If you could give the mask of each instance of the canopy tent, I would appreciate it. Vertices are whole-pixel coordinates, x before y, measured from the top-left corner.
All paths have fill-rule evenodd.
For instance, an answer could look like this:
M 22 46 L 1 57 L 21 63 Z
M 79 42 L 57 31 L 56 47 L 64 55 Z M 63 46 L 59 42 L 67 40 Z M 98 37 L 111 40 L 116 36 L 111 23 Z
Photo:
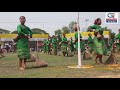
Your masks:
M 40 41 L 48 38 L 48 34 L 33 34 L 32 39 L 31 37 L 30 41 L 36 41 L 36 40 Z M 0 34 L 0 37 L 1 41 L 12 41 L 14 37 L 18 36 L 16 35 L 18 34 Z

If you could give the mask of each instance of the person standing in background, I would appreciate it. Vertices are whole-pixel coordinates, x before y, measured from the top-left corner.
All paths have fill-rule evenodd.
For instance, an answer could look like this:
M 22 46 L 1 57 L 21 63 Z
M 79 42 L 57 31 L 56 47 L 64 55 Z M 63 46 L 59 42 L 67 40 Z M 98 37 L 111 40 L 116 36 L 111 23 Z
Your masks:
M 57 55 L 57 39 L 55 35 L 53 35 L 52 40 L 52 47 L 54 55 Z
M 88 37 L 89 35 L 87 44 L 88 46 L 88 50 L 89 48 L 90 53 L 92 53 L 94 46 L 93 42 L 94 42 L 92 38 L 92 34 L 90 33 L 89 32 Z
M 64 57 L 67 53 L 67 57 L 68 56 L 67 51 L 68 42 L 66 37 L 65 34 L 66 33 L 63 33 L 62 42 L 61 50 L 63 54 Z

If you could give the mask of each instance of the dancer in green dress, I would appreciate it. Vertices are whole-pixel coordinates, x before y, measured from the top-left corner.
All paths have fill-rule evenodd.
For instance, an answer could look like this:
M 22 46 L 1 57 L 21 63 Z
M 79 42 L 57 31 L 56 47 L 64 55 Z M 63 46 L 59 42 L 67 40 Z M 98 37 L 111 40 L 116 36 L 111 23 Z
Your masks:
M 100 25 L 101 25 L 101 19 L 99 18 L 97 18 L 94 23 L 94 25 L 89 27 L 88 29 L 89 31 L 93 31 L 94 28 L 94 36 L 95 34 L 94 41 L 94 50 L 96 54 L 95 63 L 99 63 L 97 61 L 97 58 L 99 58 L 99 61 L 102 65 L 102 56 L 104 52 L 103 49 L 104 44 L 103 43 L 103 31 Z
M 118 53 L 120 53 L 120 30 L 119 28 L 119 33 L 117 34 L 115 38 L 117 42 L 116 43 L 116 48 Z
M 62 42 L 61 51 L 62 49 L 63 55 L 64 57 L 67 53 L 67 49 L 68 43 L 67 39 L 65 35 L 65 33 L 63 33 Z
M 54 55 L 57 55 L 57 40 L 56 36 L 53 35 L 52 40 L 52 47 Z
M 43 41 L 43 49 L 44 53 L 48 54 L 47 53 L 47 48 L 48 50 L 47 45 L 47 40 L 45 38 Z
M 51 54 L 51 50 L 50 45 L 51 41 L 50 43 L 50 37 L 48 37 L 47 44 L 47 50 L 48 54 L 52 55 Z
M 20 70 L 24 70 L 26 67 L 26 60 L 30 58 L 30 52 L 29 48 L 30 50 L 29 46 L 30 48 L 29 43 L 29 38 L 32 38 L 32 32 L 29 27 L 28 28 L 25 24 L 26 18 L 23 16 L 22 16 L 18 19 L 20 19 L 20 22 L 21 24 L 17 26 L 18 35 L 17 40 L 17 51 L 19 60 L 19 64 Z
M 90 33 L 88 34 L 89 38 L 88 36 L 88 42 L 87 43 L 90 53 L 92 53 L 94 47 L 93 44 L 94 46 L 93 42 L 94 43 L 92 38 L 92 34 Z
M 74 45 L 72 37 L 71 36 L 70 43 L 70 48 L 71 52 L 74 52 Z

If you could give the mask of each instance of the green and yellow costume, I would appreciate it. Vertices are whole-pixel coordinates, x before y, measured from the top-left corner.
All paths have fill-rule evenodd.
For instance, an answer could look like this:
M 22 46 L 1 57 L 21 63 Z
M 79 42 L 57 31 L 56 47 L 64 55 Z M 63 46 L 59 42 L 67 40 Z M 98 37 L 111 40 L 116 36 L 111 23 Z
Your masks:
M 50 40 L 48 40 L 46 41 L 47 45 L 47 52 L 49 53 L 51 49 L 50 46 Z
M 62 44 L 61 48 L 62 52 L 67 52 L 67 48 L 68 42 L 66 37 L 62 37 Z
M 87 44 L 90 52 L 92 52 L 94 47 L 94 44 L 93 40 L 91 36 L 90 37 L 89 35 Z
M 47 39 L 43 40 L 43 45 L 44 43 L 43 48 L 44 53 L 47 53 L 48 49 L 47 44 L 47 40 L 45 40 Z
M 72 40 L 70 40 L 70 48 L 71 52 L 74 52 L 74 44 Z
M 57 55 L 57 39 L 53 37 L 52 40 L 52 48 L 55 55 Z
M 96 35 L 94 38 L 94 52 L 95 50 L 96 54 L 103 55 L 104 53 L 104 47 L 103 38 L 99 39 L 98 39 Z M 91 26 L 90 27 L 90 28 L 95 30 L 94 34 L 95 32 L 95 34 L 99 32 L 101 36 L 103 34 L 103 30 L 102 30 L 101 26 L 93 24 L 95 25 Z

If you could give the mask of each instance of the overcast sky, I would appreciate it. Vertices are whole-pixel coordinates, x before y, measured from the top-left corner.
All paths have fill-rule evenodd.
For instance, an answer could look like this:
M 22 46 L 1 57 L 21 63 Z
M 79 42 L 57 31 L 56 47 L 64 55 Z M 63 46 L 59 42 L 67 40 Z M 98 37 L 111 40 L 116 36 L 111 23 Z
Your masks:
M 0 28 L 6 29 L 12 31 L 14 31 L 19 23 L 19 17 L 21 16 L 25 16 L 27 20 L 26 25 L 31 28 L 39 28 L 43 29 L 49 33 L 51 34 L 49 35 L 53 35 L 55 30 L 60 29 L 64 26 L 68 26 L 71 21 L 76 21 L 77 19 L 77 17 L 78 13 L 76 12 L 0 12 Z M 107 27 L 112 29 L 115 33 L 118 33 L 118 29 L 120 28 L 120 24 L 119 23 L 117 24 L 111 25 L 105 24 L 105 16 L 106 12 L 79 12 L 80 21 L 79 21 L 81 29 L 86 27 L 86 24 L 85 19 L 89 19 L 88 23 L 87 21 L 87 26 L 93 25 L 93 23 L 96 18 L 101 18 L 102 20 L 102 25 L 100 26 L 104 27 L 107 26 Z M 118 15 L 120 17 L 120 14 L 119 12 Z M 120 19 L 119 17 L 119 22 L 120 20 Z

